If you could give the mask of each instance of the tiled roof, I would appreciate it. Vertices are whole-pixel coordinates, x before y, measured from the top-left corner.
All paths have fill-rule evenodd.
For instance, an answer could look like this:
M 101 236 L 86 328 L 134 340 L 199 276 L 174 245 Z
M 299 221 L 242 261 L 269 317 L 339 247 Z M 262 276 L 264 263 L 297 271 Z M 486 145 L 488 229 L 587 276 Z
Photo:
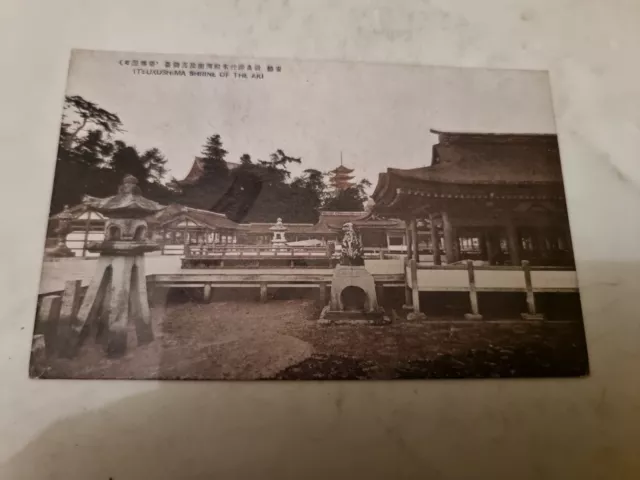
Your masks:
M 162 211 L 152 217 L 153 223 L 164 224 L 174 221 L 179 218 L 183 217 L 188 217 L 198 223 L 215 228 L 229 228 L 234 229 L 238 228 L 238 224 L 228 218 L 223 214 L 184 206 L 176 204 L 172 204 Z
M 386 172 L 379 175 L 378 183 L 372 196 L 379 203 L 383 197 L 393 196 L 398 188 L 426 188 L 430 185 L 438 184 L 475 185 L 562 185 L 561 167 L 556 135 L 488 134 L 457 132 L 433 132 L 440 135 L 440 143 L 433 146 L 431 166 L 410 169 L 389 168 Z

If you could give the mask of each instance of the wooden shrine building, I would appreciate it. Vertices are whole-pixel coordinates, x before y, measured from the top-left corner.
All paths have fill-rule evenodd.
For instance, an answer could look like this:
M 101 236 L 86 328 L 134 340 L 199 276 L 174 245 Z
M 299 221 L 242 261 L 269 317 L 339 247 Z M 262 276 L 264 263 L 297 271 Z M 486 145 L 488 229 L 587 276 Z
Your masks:
M 375 202 L 373 213 L 385 217 L 402 218 L 407 222 L 409 237 L 413 238 L 421 225 L 429 225 L 431 237 L 430 245 L 444 245 L 444 251 L 433 250 L 434 264 L 450 264 L 469 259 L 481 261 L 489 265 L 519 265 L 526 259 L 531 265 L 548 266 L 570 266 L 574 264 L 557 139 L 556 135 L 538 134 L 496 134 L 449 132 L 430 130 L 440 138 L 433 147 L 431 166 L 412 169 L 390 168 L 379 176 L 378 183 L 372 196 Z

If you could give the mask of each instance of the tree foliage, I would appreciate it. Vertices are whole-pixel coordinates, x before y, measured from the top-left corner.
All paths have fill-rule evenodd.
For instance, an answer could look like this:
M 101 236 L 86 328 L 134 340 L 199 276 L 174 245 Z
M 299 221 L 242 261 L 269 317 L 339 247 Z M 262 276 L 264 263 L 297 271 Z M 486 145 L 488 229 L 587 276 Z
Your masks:
M 222 141 L 219 134 L 214 134 L 207 138 L 202 150 L 202 155 L 204 174 L 202 181 L 207 182 L 215 181 L 222 177 L 227 176 L 229 171 L 225 159 L 228 152 L 223 147 Z
M 363 179 L 353 187 L 342 190 L 337 190 L 326 197 L 322 208 L 325 210 L 340 211 L 361 211 L 363 210 L 368 197 L 366 189 L 372 185 L 367 179 Z
M 73 205 L 79 203 L 85 194 L 96 196 L 108 196 L 114 194 L 126 174 L 131 174 L 138 178 L 144 194 L 158 201 L 167 201 L 171 199 L 172 192 L 161 183 L 166 171 L 166 159 L 156 147 L 140 154 L 135 146 L 126 144 L 123 140 L 113 140 L 114 135 L 123 132 L 123 126 L 119 116 L 80 96 L 66 96 L 59 138 L 57 160 L 51 204 L 51 214 L 60 211 L 64 205 Z
M 350 211 L 363 211 L 367 188 L 372 184 L 363 179 L 354 187 L 340 191 L 330 189 L 325 182 L 325 173 L 315 169 L 305 169 L 299 176 L 292 178 L 291 168 L 303 163 L 302 158 L 287 154 L 283 149 L 277 149 L 264 160 L 245 153 L 241 155 L 239 165 L 230 171 L 226 160 L 228 153 L 219 134 L 215 133 L 206 138 L 202 150 L 203 176 L 188 186 L 172 177 L 164 184 L 167 173 L 167 159 L 157 147 L 142 151 L 116 136 L 125 130 L 119 116 L 79 96 L 68 96 L 65 100 L 65 109 L 60 131 L 58 156 L 51 207 L 52 214 L 61 210 L 65 204 L 73 205 L 79 203 L 84 194 L 101 197 L 113 195 L 125 175 L 130 174 L 137 178 L 144 195 L 163 204 L 176 203 L 223 213 L 236 222 L 274 222 L 279 216 L 286 222 L 316 223 L 319 209 Z
M 71 148 L 83 129 L 89 125 L 91 125 L 104 132 L 109 136 L 117 132 L 122 132 L 122 123 L 119 116 L 100 107 L 95 103 L 87 100 L 80 96 L 65 96 L 65 117 L 71 110 L 79 119 L 73 121 L 74 128 L 68 134 L 65 138 L 67 144 L 67 148 Z

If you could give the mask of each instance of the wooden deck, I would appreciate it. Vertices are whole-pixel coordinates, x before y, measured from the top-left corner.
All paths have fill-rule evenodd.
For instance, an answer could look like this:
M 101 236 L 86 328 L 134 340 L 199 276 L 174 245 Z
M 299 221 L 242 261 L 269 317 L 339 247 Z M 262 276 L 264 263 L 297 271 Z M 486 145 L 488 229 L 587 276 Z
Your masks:
M 330 269 L 321 270 L 317 269 L 292 272 L 288 270 L 272 270 L 266 271 L 262 269 L 258 271 L 217 271 L 213 273 L 203 273 L 201 270 L 197 272 L 184 270 L 178 274 L 157 274 L 148 276 L 149 281 L 157 286 L 176 287 L 194 287 L 208 285 L 221 287 L 254 287 L 265 283 L 269 286 L 290 287 L 317 287 L 321 284 L 330 284 L 334 271 Z M 404 275 L 400 273 L 379 273 L 373 274 L 375 282 L 383 286 L 392 286 L 397 287 L 404 286 Z
M 217 282 L 216 275 L 234 279 L 232 283 L 236 282 L 238 278 L 244 278 L 255 275 L 274 275 L 289 274 L 302 276 L 307 280 L 294 283 L 308 283 L 320 280 L 324 281 L 332 275 L 332 269 L 326 268 L 315 268 L 297 269 L 293 271 L 289 269 L 264 268 L 218 269 L 213 270 L 201 269 L 182 269 L 180 258 L 175 256 L 147 255 L 145 263 L 147 276 L 164 282 L 189 283 L 176 280 L 182 278 L 196 279 L 191 282 L 201 285 Z M 43 262 L 39 294 L 44 295 L 63 292 L 66 280 L 80 280 L 83 286 L 87 286 L 95 271 L 97 259 L 68 258 L 54 261 L 47 260 Z M 394 260 L 365 260 L 365 267 L 382 282 L 386 283 L 403 282 L 403 262 L 399 259 Z M 275 277 L 270 277 L 265 277 L 270 281 L 275 281 Z M 205 282 L 203 275 L 212 280 Z

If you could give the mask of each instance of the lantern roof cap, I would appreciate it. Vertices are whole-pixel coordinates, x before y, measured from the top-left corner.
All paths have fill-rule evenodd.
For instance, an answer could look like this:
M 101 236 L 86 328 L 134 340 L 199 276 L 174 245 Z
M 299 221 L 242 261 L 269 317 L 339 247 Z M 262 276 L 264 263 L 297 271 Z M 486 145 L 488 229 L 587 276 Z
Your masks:
M 138 185 L 138 181 L 133 175 L 126 175 L 123 180 L 116 195 L 104 198 L 98 198 L 85 195 L 82 202 L 91 210 L 96 211 L 109 217 L 143 217 L 158 212 L 166 207 L 142 196 L 142 192 Z

